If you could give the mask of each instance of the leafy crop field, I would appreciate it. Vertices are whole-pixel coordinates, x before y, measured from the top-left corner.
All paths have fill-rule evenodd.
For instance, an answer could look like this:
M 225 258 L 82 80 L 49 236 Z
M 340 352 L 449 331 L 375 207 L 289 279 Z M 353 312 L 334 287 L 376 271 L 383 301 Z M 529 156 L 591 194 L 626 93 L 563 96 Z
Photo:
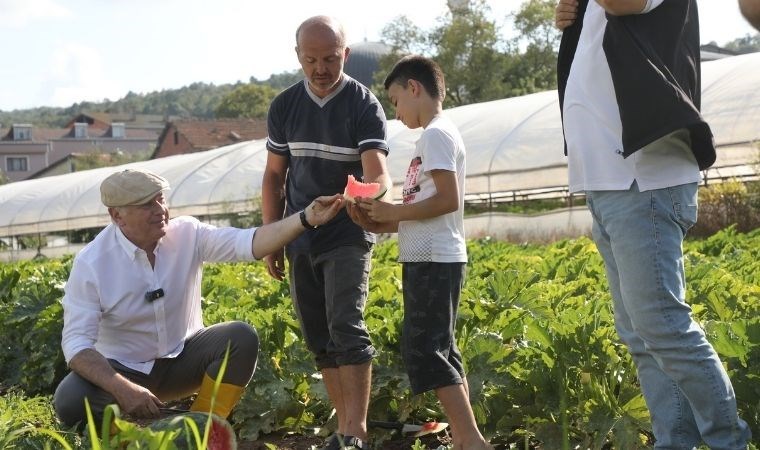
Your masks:
M 651 448 L 651 425 L 630 358 L 616 336 L 602 262 L 591 240 L 580 238 L 547 245 L 518 245 L 484 239 L 469 241 L 470 263 L 457 326 L 459 345 L 465 359 L 474 410 L 484 432 L 498 448 L 585 449 L 624 449 Z M 311 358 L 302 342 L 286 285 L 269 278 L 262 263 L 243 264 L 208 264 L 204 270 L 203 295 L 206 324 L 235 319 L 248 321 L 259 330 L 262 348 L 259 366 L 231 420 L 241 442 L 284 431 L 313 436 L 314 429 L 334 426 L 326 395 Z M 60 348 L 62 290 L 72 261 L 68 259 L 0 264 L 0 449 L 14 444 L 19 448 L 43 448 L 47 436 L 31 431 L 13 436 L 12 432 L 26 427 L 62 431 L 74 448 L 89 448 L 86 443 L 56 425 L 49 398 L 66 371 Z M 694 313 L 725 362 L 738 396 L 740 414 L 751 425 L 754 437 L 760 434 L 760 229 L 744 235 L 729 228 L 709 238 L 686 242 L 688 297 Z M 411 396 L 399 353 L 399 337 L 402 314 L 401 282 L 396 243 L 392 241 L 376 246 L 366 320 L 379 355 L 375 362 L 369 418 L 376 420 L 444 420 L 432 395 Z M 379 449 L 390 435 L 372 429 L 373 439 Z

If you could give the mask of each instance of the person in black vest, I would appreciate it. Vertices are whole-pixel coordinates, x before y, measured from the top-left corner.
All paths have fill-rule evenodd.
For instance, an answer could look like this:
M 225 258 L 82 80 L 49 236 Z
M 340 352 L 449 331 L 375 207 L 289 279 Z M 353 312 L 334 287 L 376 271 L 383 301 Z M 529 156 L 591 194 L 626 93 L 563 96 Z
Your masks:
M 714 163 L 716 155 L 711 130 L 700 114 L 700 73 L 699 24 L 696 0 L 560 0 L 556 8 L 555 23 L 563 32 L 558 58 L 558 82 L 571 192 L 584 192 L 593 218 L 592 236 L 603 258 L 612 295 L 616 329 L 629 350 L 636 366 L 641 389 L 650 413 L 656 449 L 693 449 L 703 442 L 713 449 L 745 449 L 751 434 L 746 423 L 738 417 L 734 391 L 722 363 L 685 302 L 685 280 L 682 244 L 685 234 L 697 219 L 697 191 L 701 171 Z
M 760 30 L 760 0 L 739 0 L 740 9 L 743 15 L 756 29 Z

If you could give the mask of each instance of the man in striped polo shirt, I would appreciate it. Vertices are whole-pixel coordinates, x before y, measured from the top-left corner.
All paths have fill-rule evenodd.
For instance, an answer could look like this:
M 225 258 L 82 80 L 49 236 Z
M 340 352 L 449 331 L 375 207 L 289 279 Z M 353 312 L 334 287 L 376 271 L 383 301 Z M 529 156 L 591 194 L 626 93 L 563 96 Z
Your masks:
M 377 182 L 391 190 L 391 182 L 386 165 L 387 146 L 385 114 L 378 100 L 367 88 L 343 73 L 343 65 L 349 54 L 344 31 L 341 25 L 329 17 L 317 16 L 305 20 L 296 31 L 296 53 L 306 78 L 286 89 L 273 100 L 268 113 L 268 157 L 262 184 L 262 210 L 265 224 L 302 210 L 315 198 L 326 193 L 335 194 L 343 191 L 348 175 L 370 182 Z M 311 228 L 284 250 L 266 258 L 270 275 L 277 279 L 284 278 L 284 253 L 288 257 L 291 294 L 307 346 L 314 355 L 338 418 L 338 432 L 329 440 L 326 448 L 340 448 L 344 445 L 364 449 L 367 436 L 366 421 L 371 379 L 371 361 L 375 355 L 363 318 L 374 235 L 363 230 L 342 210 L 331 222 L 317 228 L 304 221 L 304 227 Z

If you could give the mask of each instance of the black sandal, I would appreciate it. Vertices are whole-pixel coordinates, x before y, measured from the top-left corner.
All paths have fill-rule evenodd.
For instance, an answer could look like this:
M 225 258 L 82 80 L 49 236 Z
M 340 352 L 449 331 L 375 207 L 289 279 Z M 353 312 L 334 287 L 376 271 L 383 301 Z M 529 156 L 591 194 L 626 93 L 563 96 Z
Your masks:
M 343 436 L 342 443 L 340 443 L 344 446 L 340 447 L 344 449 L 363 450 L 369 450 L 369 445 L 358 438 L 353 436 Z
M 358 438 L 353 436 L 345 436 L 335 432 L 327 441 L 325 446 L 321 450 L 339 450 L 343 449 L 356 450 L 368 450 L 370 449 L 369 445 Z
M 318 450 L 341 450 L 341 442 L 344 438 L 343 435 L 336 432 L 327 438 L 324 446 Z

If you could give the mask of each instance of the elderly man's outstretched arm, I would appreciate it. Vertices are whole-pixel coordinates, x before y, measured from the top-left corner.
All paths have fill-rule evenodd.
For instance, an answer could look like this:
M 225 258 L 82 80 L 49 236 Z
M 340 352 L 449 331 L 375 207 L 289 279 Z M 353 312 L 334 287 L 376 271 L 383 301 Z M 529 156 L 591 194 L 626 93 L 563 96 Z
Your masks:
M 344 200 L 339 193 L 332 196 L 323 196 L 316 199 L 303 211 L 305 222 L 301 217 L 301 212 L 294 214 L 279 221 L 263 225 L 256 230 L 252 243 L 252 251 L 255 258 L 260 259 L 269 254 L 279 250 L 309 228 L 315 228 L 326 223 L 333 218 L 344 204 Z

